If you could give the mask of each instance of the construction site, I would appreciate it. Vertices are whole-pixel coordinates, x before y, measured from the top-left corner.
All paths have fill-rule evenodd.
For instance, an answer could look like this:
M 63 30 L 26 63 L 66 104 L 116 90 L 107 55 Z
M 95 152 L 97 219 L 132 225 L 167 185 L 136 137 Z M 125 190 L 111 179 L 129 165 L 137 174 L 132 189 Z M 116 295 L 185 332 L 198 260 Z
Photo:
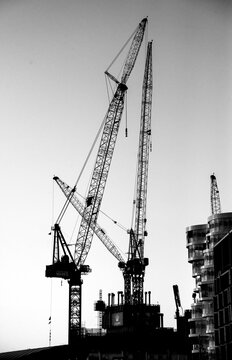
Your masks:
M 162 305 L 152 302 L 151 291 L 145 291 L 146 270 L 149 265 L 149 259 L 146 255 L 146 240 L 149 235 L 146 226 L 151 219 L 147 219 L 147 202 L 149 202 L 148 176 L 149 170 L 149 155 L 151 150 L 153 75 L 152 48 L 153 44 L 151 40 L 147 41 L 142 88 L 139 140 L 137 152 L 134 196 L 132 212 L 133 220 L 131 228 L 127 230 L 128 240 L 127 259 L 120 251 L 115 243 L 98 222 L 98 216 L 100 211 L 112 159 L 122 117 L 128 89 L 127 82 L 134 68 L 144 37 L 148 20 L 144 17 L 126 44 L 130 44 L 122 69 L 120 78 L 110 72 L 110 67 L 104 72 L 114 91 L 102 125 L 91 148 L 78 178 L 72 187 L 55 175 L 53 180 L 64 195 L 64 204 L 52 227 L 53 254 L 50 264 L 46 264 L 45 277 L 62 279 L 68 281 L 69 291 L 68 344 L 65 345 L 0 354 L 0 359 L 22 358 L 29 359 L 45 359 L 49 358 L 87 360 L 230 360 L 232 356 L 232 247 L 231 243 L 232 212 L 222 213 L 218 186 L 215 174 L 210 175 L 210 194 L 211 214 L 206 214 L 206 224 L 186 225 L 186 245 L 189 265 L 192 269 L 192 275 L 195 285 L 189 297 L 190 308 L 183 310 L 178 284 L 173 284 L 173 301 L 176 311 L 173 315 L 176 320 L 175 328 L 165 327 Z M 85 285 L 84 275 L 92 273 L 88 261 L 88 256 L 94 236 L 98 237 L 105 247 L 117 261 L 119 270 L 122 275 L 123 290 L 116 289 L 104 298 L 99 280 L 99 296 L 94 305 L 98 320 L 98 327 L 94 331 L 83 326 L 82 305 L 82 289 Z M 69 206 L 74 208 L 81 217 L 74 252 L 69 245 L 62 230 L 62 221 Z M 78 194 L 78 183 L 90 156 L 95 150 L 97 139 L 99 143 L 93 170 L 90 179 L 87 194 L 83 201 Z

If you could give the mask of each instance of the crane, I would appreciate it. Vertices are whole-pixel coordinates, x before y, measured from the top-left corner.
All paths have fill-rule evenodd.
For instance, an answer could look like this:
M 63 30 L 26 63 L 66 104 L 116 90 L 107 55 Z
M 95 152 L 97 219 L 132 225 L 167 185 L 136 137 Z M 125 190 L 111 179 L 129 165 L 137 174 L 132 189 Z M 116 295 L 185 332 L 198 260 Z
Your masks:
M 136 186 L 136 198 L 134 202 L 135 207 L 134 218 L 134 228 L 129 231 L 129 244 L 128 259 L 125 264 L 119 262 L 119 266 L 122 267 L 124 278 L 124 293 L 125 303 L 139 304 L 143 303 L 143 285 L 145 272 L 145 268 L 148 264 L 148 258 L 144 258 L 144 240 L 147 235 L 146 226 L 147 219 L 146 218 L 147 193 L 148 170 L 151 133 L 151 119 L 152 97 L 153 82 L 152 75 L 152 41 L 148 42 L 142 93 L 141 118 L 140 123 L 139 146 L 137 161 Z
M 173 289 L 175 302 L 176 306 L 176 319 L 179 319 L 179 308 L 181 308 L 181 303 L 180 298 L 178 285 L 173 285 Z
M 76 341 L 81 334 L 81 296 L 82 280 L 81 275 L 90 272 L 89 266 L 84 264 L 91 246 L 94 230 L 92 225 L 96 224 L 103 196 L 118 133 L 120 123 L 124 106 L 124 101 L 127 88 L 126 84 L 136 61 L 139 50 L 141 46 L 148 18 L 144 18 L 137 27 L 123 68 L 121 79 L 119 82 L 114 76 L 110 76 L 107 69 L 107 74 L 110 78 L 115 80 L 117 87 L 107 111 L 99 147 L 97 154 L 86 201 L 75 246 L 74 256 L 71 255 L 60 228 L 59 223 L 74 193 L 73 191 L 68 195 L 67 200 L 54 227 L 54 239 L 53 264 L 46 267 L 46 277 L 63 277 L 69 280 L 69 345 L 75 345 Z M 59 248 L 62 248 L 64 255 L 60 258 Z M 62 273 L 65 268 L 66 272 Z
M 125 262 L 125 261 L 122 254 L 121 253 L 117 248 L 113 242 L 102 227 L 96 222 L 96 223 L 91 222 L 90 225 L 91 228 L 101 241 L 103 244 L 114 257 L 120 262 Z M 75 190 L 72 188 L 58 177 L 59 176 L 54 176 L 54 178 L 53 178 L 60 188 L 66 197 L 69 198 L 70 194 L 75 193 L 70 197 L 70 201 L 73 206 L 77 211 L 82 218 L 84 218 L 84 206 L 81 201 L 80 201 L 76 195 Z
M 211 201 L 211 209 L 212 215 L 216 214 L 220 214 L 221 212 L 221 206 L 219 192 L 216 177 L 214 173 L 210 176 L 211 182 L 211 189 L 210 193 Z

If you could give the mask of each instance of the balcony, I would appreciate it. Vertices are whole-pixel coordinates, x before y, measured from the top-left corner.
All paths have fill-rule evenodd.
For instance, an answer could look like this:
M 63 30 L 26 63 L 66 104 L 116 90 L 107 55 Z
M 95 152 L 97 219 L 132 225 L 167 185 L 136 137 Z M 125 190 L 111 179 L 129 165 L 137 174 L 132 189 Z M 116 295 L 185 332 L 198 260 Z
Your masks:
M 208 222 L 210 231 L 210 235 L 216 236 L 214 235 L 220 234 L 221 237 L 231 230 L 232 226 L 232 213 L 230 212 L 228 213 L 224 213 L 211 215 L 208 219 Z
M 202 283 L 200 287 L 199 294 L 199 299 L 202 301 L 212 300 L 214 295 L 214 287 L 213 283 Z
M 189 319 L 190 330 L 189 337 L 198 337 L 207 336 L 206 331 L 206 323 L 204 319 L 197 319 L 197 320 L 190 318 L 192 319 Z
M 206 266 L 213 267 L 214 265 L 213 251 L 208 249 L 207 248 L 204 252 L 204 266 Z
M 213 318 L 208 318 L 206 322 L 206 334 L 214 334 L 214 323 Z
M 195 260 L 192 264 L 192 277 L 198 277 L 196 276 L 201 275 L 201 269 L 204 264 L 204 260 L 202 259 L 200 260 Z
M 210 301 L 203 301 L 202 304 L 202 317 L 213 317 L 214 313 L 213 301 L 212 300 Z
M 202 304 L 201 302 L 197 302 L 197 303 L 192 304 L 191 309 L 191 319 L 194 320 L 201 319 L 202 317 Z
M 201 270 L 201 283 L 213 283 L 214 281 L 214 268 L 212 267 L 205 267 L 205 265 L 204 265 Z
M 190 262 L 202 260 L 204 259 L 203 250 L 204 250 L 204 246 L 201 244 L 197 244 L 199 245 L 190 245 L 188 248 L 188 262 Z

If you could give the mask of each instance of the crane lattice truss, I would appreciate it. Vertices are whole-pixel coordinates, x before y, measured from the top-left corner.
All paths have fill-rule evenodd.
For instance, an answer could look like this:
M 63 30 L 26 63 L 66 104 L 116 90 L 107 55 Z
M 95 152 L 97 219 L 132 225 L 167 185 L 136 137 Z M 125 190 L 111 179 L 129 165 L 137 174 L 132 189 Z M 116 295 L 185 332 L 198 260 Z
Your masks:
M 83 210 L 83 215 L 80 226 L 75 247 L 74 260 L 76 267 L 76 271 L 75 276 L 71 277 L 69 283 L 69 344 L 74 345 L 77 339 L 81 334 L 81 288 L 82 282 L 81 277 L 82 269 L 86 269 L 85 261 L 91 246 L 93 235 L 95 229 L 94 225 L 96 224 L 101 204 L 112 158 L 117 137 L 123 110 L 125 96 L 127 89 L 126 84 L 136 61 L 137 57 L 143 38 L 147 21 L 147 17 L 141 21 L 136 30 L 125 63 L 122 73 L 121 81 L 116 81 L 117 85 L 116 91 L 110 103 L 106 116 L 101 139 L 91 179 L 85 206 Z M 68 199 L 71 200 L 72 196 Z
M 125 261 L 122 255 L 113 242 L 106 233 L 103 229 L 97 222 L 95 223 L 91 220 L 90 225 L 91 229 L 98 237 L 111 254 L 120 262 L 125 262 Z M 83 219 L 85 219 L 84 214 L 84 206 L 80 200 L 78 198 L 75 192 L 75 189 L 72 188 L 59 178 L 60 177 L 55 176 L 54 179 L 68 200 L 69 199 L 71 200 L 70 201 L 73 206 L 77 211 Z M 87 223 L 87 218 L 86 221 Z
M 179 290 L 178 285 L 173 285 L 173 289 L 175 302 L 176 306 L 176 317 L 178 320 L 179 316 L 179 308 L 181 308 L 181 304 Z
M 83 217 L 81 222 L 76 244 L 74 258 L 78 266 L 84 263 L 90 249 L 94 230 L 90 227 L 91 223 L 96 223 L 103 195 L 110 166 L 113 154 L 123 109 L 125 93 L 127 89 L 126 84 L 119 84 L 109 108 L 98 152 L 89 189 L 85 207 L 83 213 Z
M 146 228 L 146 216 L 147 194 L 148 168 L 150 146 L 151 130 L 151 118 L 152 96 L 152 42 L 149 42 L 148 44 L 146 65 L 144 78 L 142 100 L 141 121 L 139 142 L 138 165 L 137 192 L 136 199 L 135 229 L 134 231 L 138 242 L 139 242 L 139 246 L 141 258 L 143 258 L 144 254 L 144 239 Z
M 84 217 L 81 222 L 75 248 L 74 258 L 77 266 L 83 264 L 90 249 L 93 235 L 93 231 L 90 227 L 91 222 L 96 223 L 102 199 L 115 146 L 124 105 L 125 94 L 127 89 L 126 83 L 134 66 L 143 38 L 147 19 L 143 19 L 139 25 L 136 32 L 129 50 L 122 74 L 121 81 L 118 85 L 115 93 L 108 109 L 99 148 L 96 159 L 87 197 L 86 204 L 84 210 Z
M 212 215 L 221 213 L 221 206 L 219 192 L 217 184 L 216 176 L 213 174 L 210 176 L 211 180 L 211 211 Z
M 151 133 L 151 119 L 152 97 L 153 82 L 152 73 L 152 42 L 149 42 L 147 48 L 147 53 L 144 76 L 142 95 L 141 116 L 140 127 L 139 144 L 138 159 L 136 181 L 136 206 L 134 224 L 134 230 L 131 229 L 130 234 L 130 238 L 128 259 L 124 271 L 124 288 L 125 302 L 134 304 L 143 303 L 143 285 L 146 265 L 148 265 L 148 259 L 144 257 L 144 239 L 147 234 L 146 229 L 146 216 L 147 194 L 148 169 Z M 131 292 L 131 284 L 132 286 L 132 295 Z

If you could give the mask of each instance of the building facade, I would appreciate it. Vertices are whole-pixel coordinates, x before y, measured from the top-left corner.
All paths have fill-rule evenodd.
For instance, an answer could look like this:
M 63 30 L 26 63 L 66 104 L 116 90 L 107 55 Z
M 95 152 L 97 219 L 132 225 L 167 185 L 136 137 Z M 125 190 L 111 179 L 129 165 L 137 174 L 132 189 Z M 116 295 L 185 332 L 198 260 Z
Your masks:
M 217 360 L 228 360 L 232 359 L 232 231 L 231 231 L 215 245 L 214 250 L 214 259 L 215 281 L 214 310 L 215 341 L 216 357 Z
M 192 355 L 193 359 L 199 359 L 215 360 L 215 346 L 214 313 L 214 246 L 229 232 L 232 227 L 232 213 L 221 213 L 219 214 L 214 214 L 208 218 L 207 224 L 197 225 L 191 226 L 186 228 L 186 232 L 188 255 L 188 261 L 192 266 L 192 275 L 195 280 L 195 287 L 193 290 L 193 299 L 191 320 L 189 320 L 190 324 L 190 332 L 189 336 L 192 341 Z

